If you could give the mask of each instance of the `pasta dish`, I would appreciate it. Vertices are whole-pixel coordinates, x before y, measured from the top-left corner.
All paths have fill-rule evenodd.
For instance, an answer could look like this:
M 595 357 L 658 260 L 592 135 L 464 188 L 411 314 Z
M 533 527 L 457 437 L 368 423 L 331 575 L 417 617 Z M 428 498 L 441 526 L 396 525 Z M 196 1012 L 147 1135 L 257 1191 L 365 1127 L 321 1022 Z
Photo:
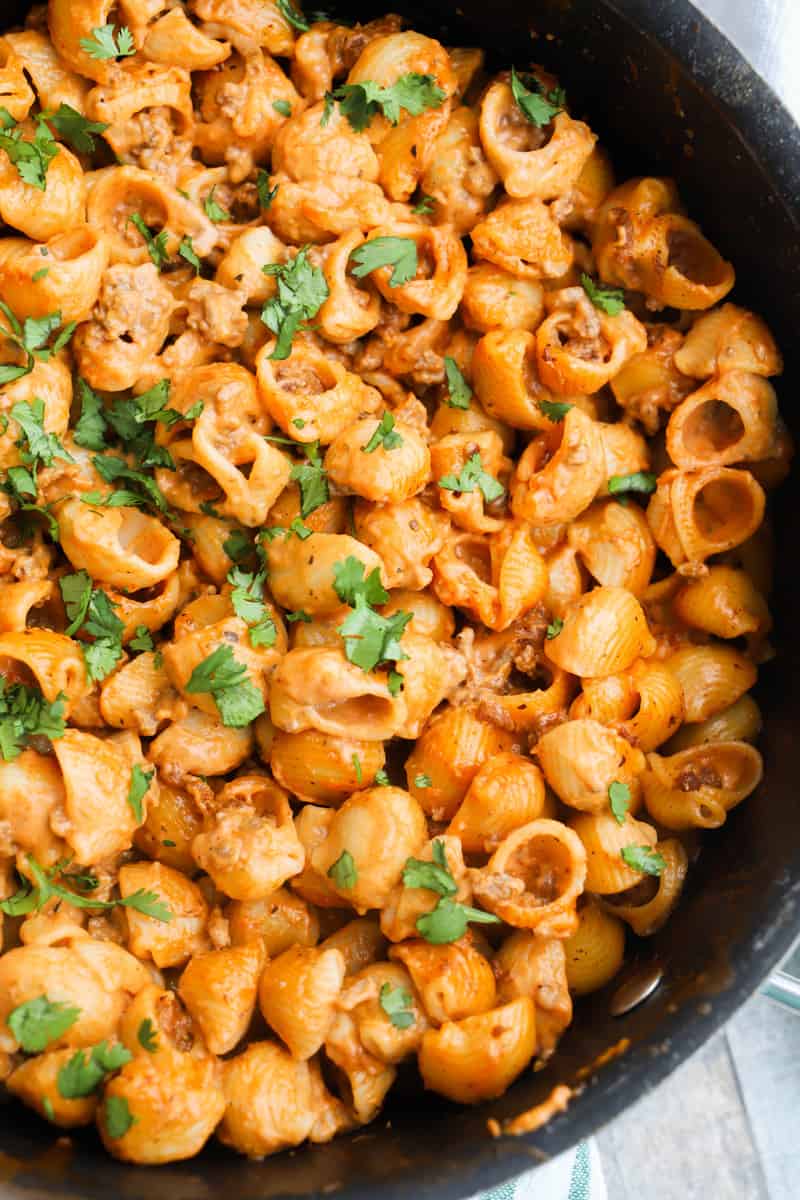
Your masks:
M 253 1159 L 357 1129 L 375 1119 L 401 1068 L 418 1070 L 420 1085 L 462 1105 L 491 1100 L 555 1051 L 578 998 L 609 985 L 632 950 L 669 920 L 701 842 L 760 783 L 759 710 L 750 692 L 770 649 L 771 544 L 764 497 L 787 475 L 792 449 L 771 381 L 782 358 L 763 319 L 729 300 L 735 272 L 687 214 L 671 179 L 615 179 L 610 159 L 556 77 L 526 61 L 491 68 L 478 48 L 446 46 L 392 14 L 355 26 L 281 0 L 49 0 L 0 40 L 0 1078 L 10 1093 L 61 1131 L 95 1124 L 109 1153 L 130 1163 L 163 1164 L 195 1156 L 211 1137 Z

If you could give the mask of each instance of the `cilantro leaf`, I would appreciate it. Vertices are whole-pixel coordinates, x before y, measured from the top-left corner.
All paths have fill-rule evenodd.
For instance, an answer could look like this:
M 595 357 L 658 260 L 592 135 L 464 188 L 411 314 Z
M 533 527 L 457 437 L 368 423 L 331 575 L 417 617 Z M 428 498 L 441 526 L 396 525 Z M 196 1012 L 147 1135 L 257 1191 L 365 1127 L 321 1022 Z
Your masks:
M 28 140 L 23 137 L 23 130 L 3 107 L 0 112 L 3 118 L 0 130 L 0 148 L 4 151 L 24 182 L 42 191 L 46 191 L 46 176 L 51 161 L 59 152 L 59 146 L 40 113 L 36 120 L 36 127 L 32 139 Z
M 541 399 L 537 402 L 540 410 L 545 417 L 552 423 L 557 423 L 562 421 L 570 410 L 574 405 L 569 402 L 549 401 L 545 399 Z
M 381 583 L 379 568 L 375 568 L 365 577 L 364 564 L 352 554 L 342 562 L 335 563 L 333 567 L 335 592 L 342 603 L 354 607 L 359 599 L 370 605 L 379 605 L 388 602 L 390 596 Z
M 76 322 L 69 322 L 61 328 L 61 312 L 57 311 L 38 318 L 26 317 L 22 325 L 7 304 L 0 300 L 0 311 L 8 322 L 9 328 L 0 331 L 3 336 L 25 353 L 26 362 L 25 366 L 4 364 L 0 368 L 0 385 L 10 382 L 30 373 L 33 369 L 36 359 L 46 361 L 66 345 L 76 327 Z M 46 345 L 51 335 L 61 329 L 52 346 Z
M 458 476 L 451 474 L 446 475 L 439 479 L 438 486 L 446 490 L 458 493 L 469 493 L 478 488 L 487 503 L 491 503 L 501 498 L 505 493 L 505 488 L 492 476 L 483 470 L 480 452 L 476 452 L 469 458 Z
M 376 786 L 391 786 L 391 782 L 387 773 L 384 769 L 380 769 L 375 773 L 374 782 Z
M 201 270 L 201 262 L 194 249 L 192 237 L 187 235 L 181 241 L 178 247 L 178 255 L 191 265 L 194 269 L 196 274 L 199 275 Z
M 311 623 L 312 617 L 304 610 L 298 610 L 293 612 L 288 612 L 284 613 L 285 619 L 288 623 L 295 623 L 299 621 L 306 623 Z
M 119 489 L 114 492 L 104 494 L 96 490 L 80 494 L 80 498 L 83 502 L 94 507 L 146 507 L 147 499 L 140 494 L 124 489 Z
M 43 267 L 36 270 L 31 277 L 31 282 L 36 282 L 49 275 L 49 267 Z
M 80 376 L 77 380 L 77 392 L 81 406 L 80 415 L 73 432 L 75 442 L 85 448 L 97 451 L 106 449 L 106 435 L 109 427 L 104 414 L 104 407 L 100 398 Z
M 610 477 L 608 481 L 608 490 L 611 495 L 617 495 L 628 493 L 652 494 L 657 488 L 657 477 L 653 473 L 641 471 L 627 475 L 615 475 Z
M 80 38 L 80 47 L 92 58 L 98 60 L 104 60 L 117 59 L 135 54 L 134 42 L 130 29 L 122 25 L 115 37 L 115 27 L 112 23 L 92 28 L 92 38 Z
M 414 781 L 414 786 L 420 789 L 426 789 L 432 787 L 432 780 L 430 776 L 424 773 L 420 773 L 415 776 Z
M 146 916 L 164 923 L 168 923 L 172 920 L 173 914 L 169 908 L 162 902 L 156 893 L 143 889 L 139 889 L 128 897 L 107 902 L 101 906 L 111 908 L 117 905 L 131 908 Z M 97 906 L 97 902 L 90 902 L 79 906 L 89 908 Z M 71 903 L 75 903 L 73 898 Z
M 49 1044 L 61 1037 L 77 1020 L 81 1013 L 81 1009 L 63 1002 L 51 1002 L 45 994 L 25 1002 L 12 1010 L 7 1019 L 7 1025 L 23 1050 L 31 1054 L 43 1052 Z
M 447 944 L 457 940 L 465 934 L 469 922 L 492 924 L 500 923 L 499 918 L 483 911 L 454 901 L 446 897 L 442 897 L 433 910 L 418 917 L 415 924 L 418 931 L 426 941 L 432 944 Z
M 277 184 L 270 190 L 270 177 L 268 172 L 260 168 L 257 174 L 256 185 L 258 198 L 260 207 L 264 210 L 268 210 L 277 193 L 279 185 Z
M 365 671 L 370 671 L 380 663 L 390 661 L 399 661 L 407 657 L 400 646 L 400 639 L 413 614 L 398 612 L 387 618 L 374 611 L 361 596 L 357 596 L 355 606 L 337 631 L 344 638 L 346 658 Z
M 306 540 L 314 532 L 306 526 L 302 521 L 300 517 L 296 517 L 291 522 L 286 534 L 293 534 L 302 540 Z
M 89 154 L 95 151 L 96 145 L 94 135 L 102 135 L 108 127 L 106 123 L 90 121 L 69 105 L 62 102 L 54 113 L 44 114 L 47 120 L 56 130 L 61 137 L 79 153 Z
M 224 553 L 234 562 L 238 562 L 252 554 L 253 550 L 252 542 L 244 531 L 240 529 L 233 529 L 227 538 L 223 541 L 222 546 Z
M 121 1096 L 112 1095 L 105 1097 L 103 1111 L 105 1127 L 109 1137 L 117 1139 L 125 1135 L 138 1120 L 130 1111 L 127 1099 Z
M 433 844 L 433 861 L 429 862 L 412 857 L 407 860 L 403 870 L 402 880 L 405 887 L 429 889 L 444 897 L 455 895 L 458 889 L 446 859 L 443 843 L 438 838 Z
M 283 264 L 274 263 L 265 265 L 262 269 L 265 274 L 275 276 L 277 281 L 277 294 L 265 302 L 261 314 L 261 320 L 276 336 L 276 345 L 269 358 L 281 361 L 289 356 L 293 337 L 302 323 L 313 318 L 330 295 L 328 285 L 321 269 L 312 265 L 308 259 L 308 246 L 300 249 L 294 258 Z
M 448 390 L 447 403 L 450 407 L 465 410 L 469 408 L 470 399 L 473 393 L 470 386 L 467 382 L 454 359 L 449 356 L 445 356 L 444 361 Z
M 289 479 L 298 483 L 301 497 L 301 516 L 304 518 L 329 501 L 330 495 L 327 474 L 319 457 L 318 442 L 305 447 L 307 459 L 306 463 L 293 465 Z
M 265 711 L 263 696 L 248 677 L 247 668 L 234 657 L 230 644 L 220 646 L 194 668 L 184 690 L 190 694 L 207 693 L 212 695 L 224 725 L 231 727 L 244 727 Z
M 9 684 L 5 678 L 0 678 L 0 758 L 10 761 L 18 757 L 32 736 L 40 736 L 55 740 L 63 736 L 65 730 L 64 719 L 66 697 L 61 691 L 53 702 L 48 703 L 39 689 L 20 683 Z
M 564 624 L 563 619 L 559 617 L 555 617 L 551 623 L 547 625 L 546 633 L 546 637 L 549 641 L 556 637 L 561 633 Z
M 276 6 L 278 10 L 288 23 L 296 29 L 302 32 L 307 32 L 310 28 L 309 24 L 304 20 L 303 16 L 299 13 L 290 0 L 276 0 Z
M 46 871 L 31 854 L 27 854 L 26 859 L 32 883 L 27 883 L 21 891 L 7 900 L 0 902 L 0 910 L 10 915 L 22 915 L 41 908 L 47 901 L 54 897 L 83 909 L 110 910 L 117 906 L 130 907 L 160 921 L 169 922 L 173 915 L 167 906 L 163 904 L 155 893 L 140 889 L 129 897 L 105 901 L 78 894 L 54 880 L 60 876 L 92 890 L 97 887 L 97 881 L 93 876 L 63 875 L 64 862 L 59 862 Z
M 137 652 L 145 652 L 154 650 L 154 644 L 152 636 L 146 625 L 143 624 L 136 627 L 134 636 L 128 643 L 128 648 Z
M 564 95 L 562 90 L 553 90 L 546 96 L 538 86 L 536 91 L 528 90 L 512 66 L 510 84 L 513 97 L 519 108 L 529 122 L 539 127 L 547 126 L 563 109 L 564 103 Z
M 91 578 L 85 570 L 63 576 L 59 580 L 59 585 L 68 618 L 70 623 L 65 630 L 65 635 L 71 637 L 82 625 L 86 617 L 92 593 L 92 585 Z
M 106 483 L 113 483 L 120 479 L 131 482 L 139 489 L 143 502 L 151 504 L 163 514 L 169 510 L 166 500 L 154 479 L 142 471 L 130 467 L 122 458 L 112 455 L 99 456 L 95 455 L 92 460 L 94 466 Z
M 402 987 L 392 988 L 390 984 L 387 982 L 382 985 L 379 995 L 380 1006 L 389 1018 L 393 1026 L 401 1030 L 407 1029 L 416 1023 L 413 1011 L 413 999 L 410 993 Z
M 290 117 L 292 111 L 290 102 L 284 99 L 278 99 L 271 102 L 273 109 L 286 118 Z
M 367 128 L 376 114 L 380 112 L 394 125 L 398 124 L 402 110 L 415 117 L 427 109 L 440 107 L 446 98 L 446 92 L 437 85 L 433 75 L 411 72 L 402 76 L 392 85 L 385 87 L 371 80 L 353 84 L 344 84 L 325 96 L 325 108 L 321 124 L 327 125 L 334 103 L 338 103 L 341 111 L 355 131 L 360 132 Z
M 634 870 L 653 876 L 660 876 L 666 867 L 666 862 L 660 853 L 646 845 L 644 846 L 626 846 L 620 852 L 623 861 Z
M 607 288 L 595 283 L 588 274 L 582 273 L 580 279 L 584 290 L 594 306 L 612 317 L 620 314 L 625 308 L 624 290 L 616 288 Z
M 150 1018 L 144 1018 L 139 1025 L 137 1032 L 137 1039 L 140 1045 L 149 1053 L 155 1053 L 158 1049 L 158 1043 L 155 1028 Z
M 403 690 L 404 684 L 404 678 L 402 674 L 395 670 L 389 670 L 387 680 L 387 685 L 390 695 L 397 696 Z
M 395 431 L 395 421 L 393 415 L 387 411 L 383 415 L 377 427 L 367 442 L 361 447 L 364 453 L 373 453 L 380 445 L 386 452 L 403 445 L 403 437 Z
M 123 1046 L 119 1044 L 110 1045 L 104 1040 L 89 1050 L 78 1050 L 59 1070 L 57 1076 L 57 1090 L 64 1099 L 71 1099 L 89 1096 L 95 1091 L 108 1075 L 119 1069 L 133 1058 L 132 1054 Z
M 65 450 L 57 436 L 46 431 L 44 427 L 45 409 L 43 399 L 36 397 L 29 401 L 22 400 L 15 403 L 10 410 L 10 416 L 19 425 L 23 436 L 16 444 L 21 447 L 25 441 L 28 447 L 23 450 L 22 458 L 26 465 L 34 464 L 48 466 L 52 465 L 55 456 L 67 461 L 74 461 L 71 455 Z
M 159 271 L 163 268 L 169 257 L 166 247 L 169 232 L 164 228 L 155 236 L 144 220 L 140 213 L 134 212 L 128 218 L 128 223 L 133 224 L 144 239 L 150 259 Z
M 231 220 L 230 214 L 218 204 L 214 198 L 214 193 L 216 189 L 216 185 L 214 185 L 204 200 L 203 205 L 204 211 L 211 221 L 215 223 L 226 222 Z
M 360 759 L 357 753 L 352 754 L 352 761 L 357 781 L 359 784 L 363 782 L 363 773 Z
M 411 208 L 414 215 L 430 215 L 433 211 L 435 203 L 435 198 L 424 193 L 419 202 Z
M 87 670 L 91 679 L 99 681 L 105 678 L 114 668 L 122 656 L 122 635 L 125 623 L 114 613 L 114 606 L 104 591 L 93 587 L 91 580 L 85 570 L 61 577 L 59 584 L 70 624 L 65 632 L 69 637 L 80 630 L 94 638 L 93 642 L 82 644 L 81 648 Z
M 235 613 L 249 625 L 249 638 L 252 646 L 256 648 L 261 646 L 268 647 L 274 645 L 277 637 L 276 626 L 263 601 L 263 590 L 266 578 L 265 572 L 245 572 L 235 565 L 228 574 L 227 578 L 232 585 L 231 599 Z
M 412 238 L 386 236 L 373 238 L 355 249 L 350 256 L 350 261 L 357 264 L 351 271 L 356 278 L 361 278 L 382 267 L 390 266 L 394 268 L 389 280 L 389 287 L 396 288 L 414 278 L 417 272 L 418 262 L 416 242 Z
M 349 851 L 344 850 L 337 860 L 332 865 L 327 872 L 327 876 L 332 879 L 337 887 L 346 890 L 351 890 L 356 884 L 358 877 L 358 871 L 354 860 Z
M 625 823 L 626 815 L 629 809 L 631 799 L 630 788 L 625 784 L 619 781 L 615 780 L 608 786 L 608 796 L 612 813 L 617 823 L 621 825 Z
M 155 768 L 148 772 L 143 769 L 140 764 L 136 763 L 132 767 L 130 783 L 127 797 L 127 801 L 133 813 L 137 823 L 141 824 L 144 818 L 142 801 L 148 790 L 155 773 Z

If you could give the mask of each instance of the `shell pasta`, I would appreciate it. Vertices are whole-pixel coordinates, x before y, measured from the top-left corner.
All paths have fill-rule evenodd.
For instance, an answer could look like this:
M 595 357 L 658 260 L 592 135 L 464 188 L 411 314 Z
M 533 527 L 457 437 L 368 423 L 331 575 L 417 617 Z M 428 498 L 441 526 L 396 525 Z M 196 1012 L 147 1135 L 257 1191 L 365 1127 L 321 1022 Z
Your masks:
M 769 493 L 787 475 L 793 448 L 779 411 L 780 352 L 762 319 L 729 300 L 735 270 L 686 212 L 672 179 L 617 179 L 595 132 L 546 69 L 521 62 L 491 74 L 480 49 L 447 45 L 392 14 L 358 25 L 303 14 L 291 0 L 48 0 L 0 41 L 0 1082 L 60 1131 L 93 1125 L 111 1156 L 153 1166 L 196 1156 L 210 1139 L 255 1160 L 370 1123 L 410 1060 L 426 1088 L 461 1104 L 491 1101 L 554 1053 L 581 997 L 611 985 L 636 941 L 656 933 L 679 904 L 701 830 L 717 830 L 761 783 L 760 712 L 751 692 L 771 649 Z

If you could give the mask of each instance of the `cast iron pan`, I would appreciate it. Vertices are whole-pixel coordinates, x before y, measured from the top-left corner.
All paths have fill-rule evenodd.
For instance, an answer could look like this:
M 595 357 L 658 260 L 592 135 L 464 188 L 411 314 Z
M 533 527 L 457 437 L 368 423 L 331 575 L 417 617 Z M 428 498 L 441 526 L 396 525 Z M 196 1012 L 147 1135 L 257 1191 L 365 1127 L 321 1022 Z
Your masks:
M 527 1072 L 503 1099 L 477 1109 L 460 1109 L 410 1087 L 391 1101 L 376 1126 L 323 1147 L 305 1148 L 254 1165 L 213 1145 L 194 1161 L 156 1169 L 123 1166 L 106 1156 L 91 1130 L 65 1140 L 16 1103 L 0 1108 L 0 1185 L 4 1196 L 61 1200 L 139 1200 L 167 1195 L 173 1200 L 298 1198 L 334 1194 L 344 1200 L 456 1200 L 513 1176 L 584 1138 L 656 1085 L 732 1015 L 790 945 L 798 926 L 800 893 L 800 623 L 791 607 L 799 584 L 797 531 L 790 542 L 786 518 L 797 509 L 798 471 L 777 498 L 778 584 L 775 598 L 779 657 L 763 671 L 759 694 L 765 715 L 766 780 L 759 793 L 732 814 L 723 830 L 707 835 L 684 900 L 665 930 L 634 951 L 645 964 L 657 955 L 665 969 L 663 984 L 649 1000 L 623 1019 L 609 1016 L 608 994 L 599 993 L 581 1005 L 552 1065 L 540 1073 Z M 800 439 L 797 393 L 800 388 L 800 134 L 775 97 L 721 34 L 685 0 L 537 0 L 528 7 L 519 0 L 462 0 L 457 14 L 440 0 L 421 1 L 417 13 L 406 2 L 394 5 L 420 28 L 495 51 L 498 63 L 542 61 L 560 73 L 577 115 L 587 115 L 613 154 L 620 175 L 660 172 L 675 176 L 691 213 L 737 269 L 736 298 L 766 317 L 786 355 L 787 370 L 779 386 L 783 414 Z M 556 1083 L 569 1082 L 624 1036 L 631 1047 L 597 1071 L 567 1111 L 535 1134 L 519 1139 L 487 1137 L 486 1118 L 514 1115 L 542 1100 Z M 393 7 L 391 0 L 367 0 L 368 8 L 350 1 L 350 14 L 366 17 Z M 27 8 L 4 0 L 5 24 Z

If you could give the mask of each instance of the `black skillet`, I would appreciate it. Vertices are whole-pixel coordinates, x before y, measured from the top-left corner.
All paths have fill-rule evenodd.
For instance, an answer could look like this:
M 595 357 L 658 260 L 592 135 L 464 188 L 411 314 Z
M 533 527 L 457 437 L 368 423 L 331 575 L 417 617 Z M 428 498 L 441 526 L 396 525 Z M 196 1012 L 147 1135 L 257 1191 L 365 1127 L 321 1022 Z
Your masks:
M 644 965 L 657 956 L 664 965 L 663 981 L 651 998 L 624 1017 L 610 1016 L 608 992 L 577 1006 L 576 1018 L 547 1071 L 525 1074 L 502 1100 L 474 1110 L 459 1109 L 413 1088 L 391 1101 L 380 1121 L 362 1133 L 253 1164 L 213 1146 L 193 1161 L 156 1169 L 123 1166 L 107 1156 L 91 1131 L 66 1140 L 14 1102 L 0 1107 L 0 1195 L 21 1200 L 207 1200 L 225 1195 L 246 1200 L 334 1195 L 341 1200 L 456 1200 L 503 1181 L 583 1139 L 647 1092 L 708 1039 L 749 996 L 790 945 L 797 930 L 800 895 L 800 620 L 793 587 L 800 582 L 798 527 L 790 525 L 800 489 L 800 471 L 777 496 L 777 659 L 763 670 L 759 696 L 765 715 L 766 778 L 762 787 L 716 834 L 708 835 L 681 906 L 665 930 L 635 951 Z M 737 270 L 736 298 L 766 317 L 786 355 L 786 372 L 779 385 L 782 413 L 800 439 L 800 276 L 800 132 L 773 94 L 726 39 L 685 0 L 507 0 L 463 0 L 456 11 L 436 0 L 408 4 L 374 0 L 365 8 L 350 1 L 350 12 L 364 19 L 394 6 L 420 28 L 489 49 L 503 65 L 538 60 L 558 71 L 576 113 L 587 116 L 613 154 L 619 176 L 659 172 L 674 176 L 691 213 Z M 630 1049 L 597 1071 L 566 1113 L 532 1136 L 494 1140 L 486 1135 L 486 1118 L 512 1116 L 542 1100 L 556 1083 L 568 1082 L 622 1038 L 630 1038 Z M 25 12 L 27 4 L 2 0 L 0 26 Z

